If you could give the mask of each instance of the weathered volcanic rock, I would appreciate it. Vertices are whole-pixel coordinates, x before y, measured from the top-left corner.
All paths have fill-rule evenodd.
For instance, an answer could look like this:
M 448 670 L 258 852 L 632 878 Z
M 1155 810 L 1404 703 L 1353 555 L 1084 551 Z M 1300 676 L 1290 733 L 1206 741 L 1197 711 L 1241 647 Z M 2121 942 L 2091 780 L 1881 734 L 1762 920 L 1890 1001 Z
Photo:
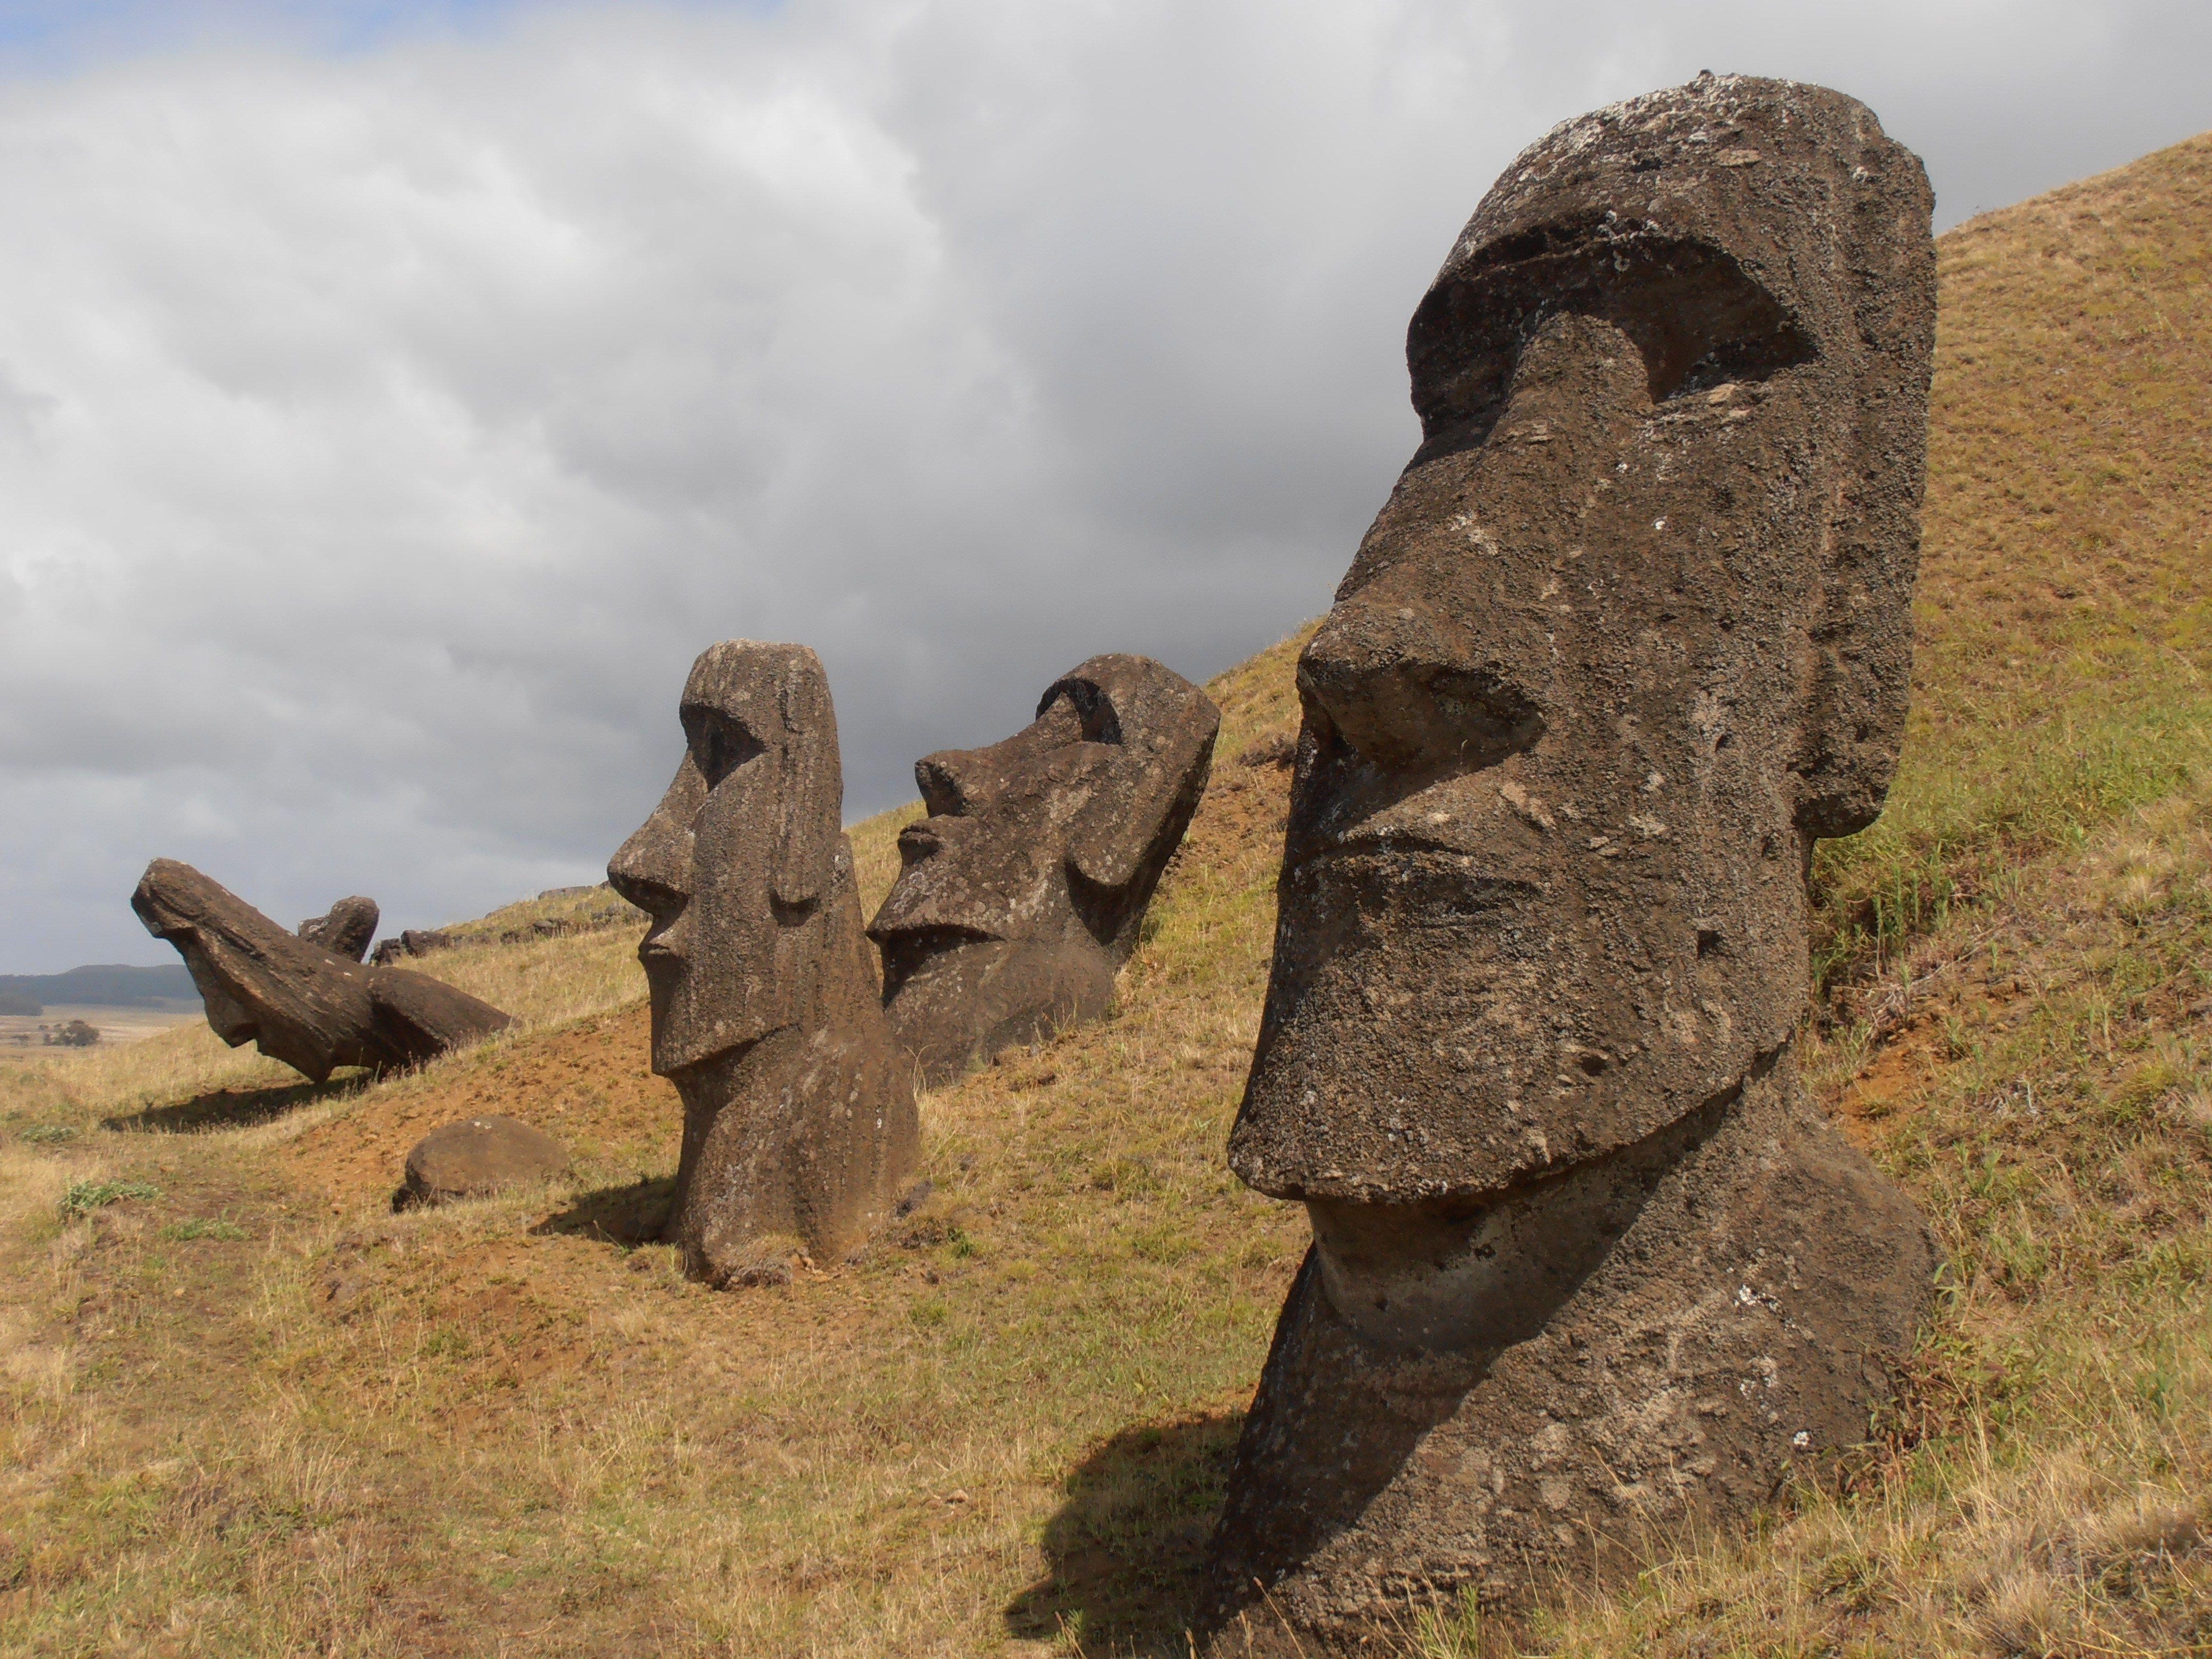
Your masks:
M 834 710 L 820 660 L 805 647 L 735 641 L 712 647 L 695 662 L 681 703 L 688 751 L 661 803 L 608 866 L 611 884 L 653 918 L 640 952 L 651 993 L 653 1071 L 674 1080 L 686 1108 L 677 1189 L 666 1230 L 690 1275 L 717 1285 L 773 1279 L 781 1260 L 803 1249 L 822 1261 L 849 1253 L 888 1215 L 918 1159 L 918 1124 L 910 1083 L 883 1013 L 872 955 L 863 935 L 849 846 L 841 830 L 842 776 Z
M 417 1142 L 406 1157 L 403 1184 L 394 1197 L 394 1207 L 435 1205 L 457 1200 L 490 1195 L 508 1187 L 553 1178 L 567 1171 L 568 1157 L 560 1143 L 542 1131 L 511 1117 L 495 1115 L 461 1121 L 441 1127 Z
M 489 1036 L 514 1024 L 509 1015 L 434 980 L 404 970 L 362 964 L 289 933 L 210 878 L 181 862 L 157 859 L 149 865 L 131 902 L 149 932 L 177 947 L 201 994 L 210 1027 L 234 1048 L 254 1041 L 264 1052 L 321 1083 L 337 1066 L 403 1067 Z
M 1925 1304 L 1933 1255 L 1917 1213 L 1806 1101 L 1795 1056 L 1808 972 L 1805 874 L 1814 841 L 1871 823 L 1888 787 L 1905 715 L 1935 293 L 1929 193 L 1920 164 L 1851 99 L 1794 83 L 1709 76 L 1565 124 L 1522 155 L 1484 200 L 1413 319 L 1407 352 L 1424 437 L 1297 667 L 1303 707 L 1269 992 L 1231 1162 L 1249 1185 L 1307 1205 L 1314 1231 L 1242 1438 L 1212 1556 L 1212 1653 L 1344 1653 L 1463 1591 L 1524 1605 L 1559 1573 L 1622 1559 L 1650 1523 L 1743 1515 L 1806 1462 L 1859 1440 Z
M 936 753 L 918 763 L 915 773 L 930 816 L 901 832 L 902 874 L 868 930 L 883 950 L 887 1006 L 896 1036 L 926 1084 L 945 1081 L 1006 1047 L 1105 1013 L 1160 875 L 1180 842 L 1206 787 L 1220 716 L 1204 693 L 1154 660 L 1129 655 L 1102 655 L 1085 663 L 1047 688 L 1031 726 L 988 749 Z
M 444 930 L 410 930 L 379 942 L 368 959 L 379 966 L 389 966 L 406 959 L 427 955 L 434 951 L 448 948 L 454 943 L 451 935 Z
M 297 931 L 300 938 L 337 954 L 360 962 L 365 958 L 380 919 L 380 908 L 374 900 L 360 895 L 339 899 L 324 916 L 302 921 Z

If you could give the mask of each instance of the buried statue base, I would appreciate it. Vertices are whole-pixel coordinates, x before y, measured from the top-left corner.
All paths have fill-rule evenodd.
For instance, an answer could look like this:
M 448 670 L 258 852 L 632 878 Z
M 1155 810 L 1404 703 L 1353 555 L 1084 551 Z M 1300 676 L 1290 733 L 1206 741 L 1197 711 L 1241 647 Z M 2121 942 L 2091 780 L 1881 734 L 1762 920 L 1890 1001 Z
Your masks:
M 1655 1532 L 1689 1518 L 1746 1514 L 1824 1457 L 1862 1441 L 1929 1298 L 1934 1251 L 1917 1211 L 1806 1100 L 1786 1048 L 1734 1096 L 1605 1159 L 1479 1206 L 1310 1206 L 1316 1240 L 1293 1285 L 1240 1445 L 1211 1564 L 1211 1656 L 1370 1652 L 1376 1632 L 1413 1626 L 1422 1607 L 1452 1611 L 1466 1595 L 1510 1612 L 1547 1598 L 1556 1577 L 1635 1564 Z
M 793 1023 L 672 1076 L 686 1109 L 675 1201 L 662 1237 L 678 1248 L 688 1275 L 719 1287 L 780 1282 L 800 1254 L 827 1262 L 858 1247 L 889 1215 L 891 1203 L 919 1161 L 918 1126 L 905 1060 L 897 1053 L 880 1011 L 878 985 L 866 941 L 848 846 L 840 836 L 833 874 L 823 898 L 823 958 L 808 1001 Z

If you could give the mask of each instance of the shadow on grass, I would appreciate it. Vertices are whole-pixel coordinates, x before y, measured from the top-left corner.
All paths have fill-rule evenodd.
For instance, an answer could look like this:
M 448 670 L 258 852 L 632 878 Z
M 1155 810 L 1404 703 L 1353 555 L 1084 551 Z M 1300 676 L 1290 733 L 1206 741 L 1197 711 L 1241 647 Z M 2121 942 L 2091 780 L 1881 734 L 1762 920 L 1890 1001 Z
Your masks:
M 1094 1659 L 1114 1654 L 1134 1659 L 1189 1659 L 1188 1628 L 1196 1616 L 1206 1543 L 1222 1504 L 1227 1474 L 1245 1414 L 1235 1412 L 1122 1430 L 1079 1463 L 1066 1481 L 1067 1500 L 1047 1523 L 1042 1540 L 1050 1574 L 1026 1589 L 1005 1610 L 1006 1629 L 1017 1638 L 1039 1640 L 1066 1630 Z
M 357 1073 L 316 1084 L 307 1082 L 235 1090 L 216 1090 L 185 1101 L 104 1119 L 102 1127 L 117 1133 L 185 1133 L 252 1127 L 270 1122 L 306 1105 L 356 1093 L 374 1079 L 367 1073 Z
M 537 1235 L 583 1235 L 618 1245 L 633 1246 L 658 1242 L 673 1200 L 674 1176 L 644 1178 L 626 1186 L 600 1188 L 575 1196 L 568 1208 L 550 1216 L 530 1230 Z

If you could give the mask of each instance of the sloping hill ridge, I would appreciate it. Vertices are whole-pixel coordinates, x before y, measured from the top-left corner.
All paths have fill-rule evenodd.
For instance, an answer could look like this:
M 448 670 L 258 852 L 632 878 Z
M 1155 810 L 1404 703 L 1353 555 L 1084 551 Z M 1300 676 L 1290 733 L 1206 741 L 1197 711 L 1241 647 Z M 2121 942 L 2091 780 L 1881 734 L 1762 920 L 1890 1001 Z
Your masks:
M 479 945 L 418 963 L 525 1015 L 520 1034 L 382 1085 L 312 1088 L 194 1030 L 111 1054 L 30 1061 L 0 1073 L 0 1352 L 9 1459 L 0 1487 L 0 1649 L 13 1653 L 1180 1655 L 1199 1547 L 1304 1228 L 1231 1179 L 1221 1159 L 1264 985 L 1286 776 L 1263 741 L 1294 724 L 1291 640 L 1215 683 L 1226 717 L 1213 787 L 1166 882 L 1112 1021 L 1012 1056 L 925 1102 L 930 1201 L 860 1261 L 736 1296 L 687 1286 L 649 1236 L 675 1158 L 673 1092 L 647 1073 L 640 981 L 620 932 Z M 1654 1538 L 1652 1571 L 1604 1594 L 1567 1584 L 1548 1623 L 1507 1632 L 1468 1609 L 1409 1623 L 1405 1652 L 2167 1654 L 2212 1651 L 2212 702 L 2206 453 L 2212 372 L 2212 142 L 2197 140 L 1947 235 L 1916 706 L 1905 763 L 1884 821 L 1819 858 L 1822 938 L 1810 1071 L 1826 1101 L 1924 1205 L 1948 1252 L 1943 1308 L 1867 1451 L 1755 1538 Z M 577 1151 L 571 1182 L 489 1205 L 392 1216 L 398 1152 L 431 1121 L 485 1109 L 544 1123 Z M 890 879 L 890 814 L 854 833 L 875 892 Z

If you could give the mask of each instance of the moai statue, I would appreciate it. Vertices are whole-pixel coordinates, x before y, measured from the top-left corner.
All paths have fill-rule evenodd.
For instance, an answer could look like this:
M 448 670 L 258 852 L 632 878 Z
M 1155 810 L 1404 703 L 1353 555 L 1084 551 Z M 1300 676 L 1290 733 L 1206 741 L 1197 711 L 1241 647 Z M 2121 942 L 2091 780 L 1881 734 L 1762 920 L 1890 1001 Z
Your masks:
M 1297 665 L 1303 712 L 1268 998 L 1230 1160 L 1249 1186 L 1306 1205 L 1313 1229 L 1238 1449 L 1212 1562 L 1212 1654 L 1338 1653 L 1463 1593 L 1522 1606 L 1682 1517 L 1741 1515 L 1834 1449 L 1860 1442 L 1929 1295 L 1932 1247 L 1915 1208 L 1806 1101 L 1795 1054 L 1808 980 L 1807 870 L 1813 842 L 1867 826 L 1884 801 L 1905 718 L 1935 295 L 1930 193 L 1919 162 L 1849 97 L 1786 82 L 1705 76 L 1561 125 L 1516 160 L 1480 205 L 1411 322 L 1407 357 L 1424 437 Z
M 303 921 L 296 930 L 298 937 L 356 962 L 365 959 L 380 920 L 380 909 L 374 900 L 362 896 L 351 896 L 337 901 L 325 915 Z
M 374 967 L 290 933 L 192 866 L 158 858 L 149 864 L 131 902 L 149 932 L 178 949 L 199 990 L 210 1026 L 233 1048 L 249 1042 L 320 1085 L 339 1066 L 363 1066 L 380 1071 L 410 1066 L 497 1033 L 514 1024 L 510 1015 L 425 975 L 379 965 Z
M 931 754 L 915 769 L 928 817 L 901 831 L 902 873 L 868 931 L 883 949 L 887 1009 L 898 1039 L 926 1085 L 947 1081 L 1004 1048 L 1105 1014 L 1155 888 L 1206 788 L 1219 711 L 1197 687 L 1149 658 L 1109 653 L 1088 660 L 1047 688 L 1032 725 L 988 749 Z
M 824 1261 L 851 1252 L 890 1212 L 918 1159 L 918 1124 L 911 1088 L 882 1012 L 873 957 L 864 937 L 849 846 L 841 830 L 842 777 L 836 722 L 825 673 L 815 653 L 802 646 L 731 641 L 710 647 L 694 663 L 680 705 L 688 750 L 664 799 L 608 866 L 611 885 L 652 918 L 640 951 L 651 995 L 653 1071 L 675 1082 L 686 1111 L 675 1200 L 665 1230 L 690 1276 L 719 1285 L 777 1279 L 799 1250 Z

